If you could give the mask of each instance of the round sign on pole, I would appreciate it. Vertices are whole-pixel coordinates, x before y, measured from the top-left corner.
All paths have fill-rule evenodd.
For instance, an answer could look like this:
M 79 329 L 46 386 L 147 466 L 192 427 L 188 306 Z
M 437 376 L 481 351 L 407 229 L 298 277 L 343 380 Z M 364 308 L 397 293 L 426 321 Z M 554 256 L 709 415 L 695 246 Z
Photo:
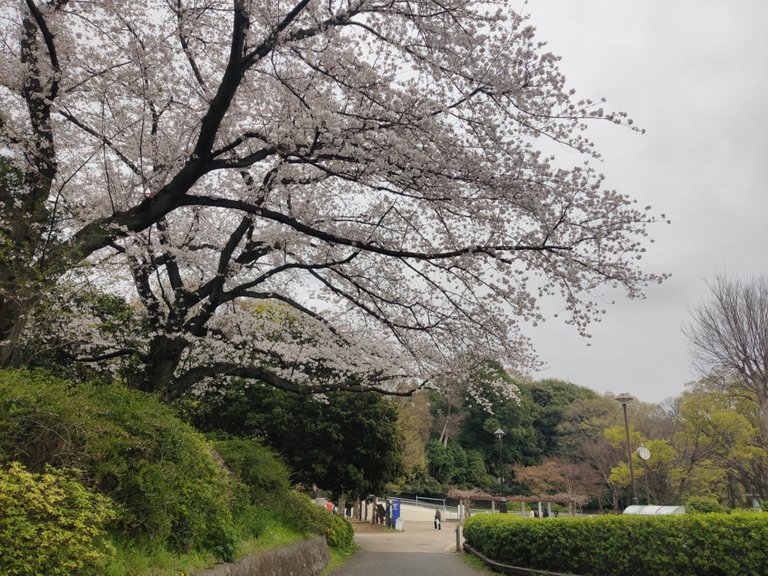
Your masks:
M 641 446 L 636 451 L 639 457 L 644 460 L 648 460 L 650 457 L 650 452 L 646 447 L 642 446 Z

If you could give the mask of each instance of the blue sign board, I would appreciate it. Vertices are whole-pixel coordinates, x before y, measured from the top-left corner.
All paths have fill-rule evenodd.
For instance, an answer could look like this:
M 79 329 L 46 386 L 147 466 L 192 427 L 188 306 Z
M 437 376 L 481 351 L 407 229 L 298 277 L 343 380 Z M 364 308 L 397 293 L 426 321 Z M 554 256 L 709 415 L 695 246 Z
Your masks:
M 393 528 L 395 525 L 397 520 L 400 516 L 400 499 L 392 499 L 391 504 L 391 521 Z

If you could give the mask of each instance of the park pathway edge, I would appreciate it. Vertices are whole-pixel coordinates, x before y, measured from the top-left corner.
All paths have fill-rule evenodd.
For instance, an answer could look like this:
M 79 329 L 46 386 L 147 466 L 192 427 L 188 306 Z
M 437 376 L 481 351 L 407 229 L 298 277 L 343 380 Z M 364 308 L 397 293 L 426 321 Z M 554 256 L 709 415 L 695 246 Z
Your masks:
M 209 569 L 195 572 L 193 576 L 318 576 L 328 563 L 330 556 L 328 545 L 324 536 L 319 536 L 312 539 L 303 541 L 284 547 L 253 554 L 233 563 L 223 563 Z

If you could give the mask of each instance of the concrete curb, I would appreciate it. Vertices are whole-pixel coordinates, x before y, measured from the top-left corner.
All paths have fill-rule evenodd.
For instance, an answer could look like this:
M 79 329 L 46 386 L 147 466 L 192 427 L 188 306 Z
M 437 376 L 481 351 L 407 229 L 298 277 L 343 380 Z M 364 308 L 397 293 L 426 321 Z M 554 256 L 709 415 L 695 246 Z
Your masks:
M 309 540 L 303 541 L 289 546 L 248 556 L 235 563 L 220 564 L 210 569 L 194 573 L 194 576 L 318 576 L 328 563 L 330 556 L 329 550 L 324 535 Z
M 516 576 L 573 576 L 575 575 L 556 572 L 552 572 L 540 570 L 506 565 L 495 561 L 485 556 L 465 542 L 463 545 L 465 551 L 476 556 L 495 571 Z

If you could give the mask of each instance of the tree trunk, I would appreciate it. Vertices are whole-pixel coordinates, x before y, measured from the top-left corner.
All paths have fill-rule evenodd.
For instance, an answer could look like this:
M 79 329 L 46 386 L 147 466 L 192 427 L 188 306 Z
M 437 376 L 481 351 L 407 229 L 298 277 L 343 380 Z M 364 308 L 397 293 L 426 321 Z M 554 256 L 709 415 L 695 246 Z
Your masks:
M 186 346 L 183 340 L 163 335 L 157 335 L 151 342 L 149 350 L 149 362 L 141 380 L 135 383 L 135 387 L 146 392 L 160 393 L 164 400 L 171 400 L 175 394 L 172 387 L 173 378 Z
M 440 444 L 444 446 L 445 448 L 447 445 L 447 435 L 448 417 L 446 417 L 446 419 L 442 428 L 439 440 Z
M 759 422 L 758 427 L 760 435 L 761 446 L 764 450 L 768 450 L 768 395 L 765 390 L 768 386 L 760 386 L 756 398 Z
M 30 132 L 29 137 L 34 146 L 34 153 L 26 156 L 27 164 L 23 170 L 4 159 L 0 159 L 0 209 L 2 213 L 0 232 L 0 367 L 18 365 L 24 360 L 18 355 L 18 339 L 25 325 L 27 312 L 38 300 L 48 276 L 43 269 L 46 263 L 46 241 L 50 238 L 51 226 L 47 203 L 57 171 L 57 165 L 51 118 L 51 108 L 58 92 L 58 79 L 54 78 L 47 66 L 39 61 L 41 53 L 39 42 L 40 29 L 32 14 L 24 14 L 20 47 L 21 61 L 25 66 L 21 95 L 26 103 Z
M 19 287 L 16 283 L 6 281 L 8 274 L 7 268 L 0 270 L 0 368 L 17 366 L 23 363 L 24 359 L 19 350 L 19 340 L 27 321 L 29 312 L 41 298 L 36 294 L 30 294 L 28 289 Z
M 21 312 L 21 308 L 17 301 L 8 298 L 0 299 L 0 368 L 10 367 L 19 363 L 20 359 L 17 352 L 17 339 L 23 325 Z

